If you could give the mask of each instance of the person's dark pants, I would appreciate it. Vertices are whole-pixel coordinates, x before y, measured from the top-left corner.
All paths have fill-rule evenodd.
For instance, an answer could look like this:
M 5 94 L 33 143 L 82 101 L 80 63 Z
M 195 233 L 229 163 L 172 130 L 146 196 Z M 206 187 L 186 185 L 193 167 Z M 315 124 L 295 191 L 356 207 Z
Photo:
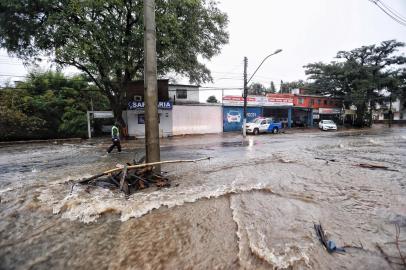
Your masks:
M 112 145 L 108 148 L 107 152 L 109 153 L 115 148 L 113 147 L 117 147 L 119 153 L 120 151 L 121 153 L 121 147 L 120 140 L 118 139 L 114 139 L 113 137 L 112 141 Z

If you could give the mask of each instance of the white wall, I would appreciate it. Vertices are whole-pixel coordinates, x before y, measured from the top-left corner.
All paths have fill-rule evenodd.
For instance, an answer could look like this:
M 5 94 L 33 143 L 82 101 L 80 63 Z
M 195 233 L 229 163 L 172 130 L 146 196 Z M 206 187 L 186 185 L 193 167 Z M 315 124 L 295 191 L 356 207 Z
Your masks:
M 127 110 L 124 114 L 124 118 L 127 119 L 128 130 L 129 136 L 134 136 L 138 138 L 145 138 L 145 124 L 138 124 L 138 114 L 144 114 L 144 110 Z M 160 115 L 160 122 L 159 127 L 160 137 L 166 137 L 172 135 L 172 110 L 157 110 Z
M 172 113 L 173 113 L 172 118 L 173 127 L 172 134 L 175 135 L 194 134 L 217 133 L 221 133 L 223 130 L 223 116 L 222 107 L 218 105 L 174 105 Z

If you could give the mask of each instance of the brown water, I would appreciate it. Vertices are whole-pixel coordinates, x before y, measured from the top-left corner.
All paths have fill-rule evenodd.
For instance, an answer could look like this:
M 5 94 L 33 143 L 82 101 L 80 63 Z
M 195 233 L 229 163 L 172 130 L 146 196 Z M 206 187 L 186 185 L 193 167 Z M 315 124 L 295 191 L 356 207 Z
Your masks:
M 406 238 L 406 128 L 338 132 L 250 136 L 245 144 L 235 135 L 178 138 L 163 141 L 162 159 L 186 159 L 212 156 L 212 160 L 195 164 L 169 165 L 163 167 L 173 182 L 173 188 L 157 190 L 145 190 L 127 197 L 118 192 L 99 187 L 75 186 L 71 192 L 70 180 L 93 174 L 142 155 L 142 149 L 135 148 L 136 142 L 129 142 L 124 153 L 108 155 L 104 152 L 106 145 L 99 141 L 80 144 L 12 146 L 0 148 L 0 269 L 270 269 L 391 269 L 402 269 L 398 264 L 388 264 L 376 247 L 377 242 L 389 255 L 399 257 L 395 245 L 388 243 L 395 240 L 395 224 L 400 224 L 402 240 Z M 348 248 L 346 254 L 328 254 L 317 240 L 312 224 L 322 222 L 329 237 L 339 245 L 363 245 L 364 249 Z M 370 163 L 388 166 L 392 171 L 367 169 L 354 166 L 360 163 Z M 406 254 L 406 242 L 401 242 L 401 248 Z

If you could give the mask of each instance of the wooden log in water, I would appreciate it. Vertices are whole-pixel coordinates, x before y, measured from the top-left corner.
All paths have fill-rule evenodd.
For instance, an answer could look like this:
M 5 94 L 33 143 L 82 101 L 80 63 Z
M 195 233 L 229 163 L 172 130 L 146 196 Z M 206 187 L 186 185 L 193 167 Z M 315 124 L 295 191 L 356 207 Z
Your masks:
M 128 195 L 129 193 L 129 188 L 128 183 L 126 179 L 127 173 L 127 168 L 129 167 L 125 166 L 124 167 L 122 171 L 122 174 L 120 182 L 120 190 L 124 192 L 124 193 Z
M 198 159 L 192 160 L 173 160 L 157 162 L 148 163 L 129 166 L 127 166 L 127 170 L 137 169 L 142 168 L 149 170 L 155 165 L 165 164 L 178 163 L 194 163 L 200 161 L 206 160 L 210 160 L 210 156 L 205 158 Z M 109 170 L 99 174 L 92 176 L 91 177 L 78 180 L 77 183 L 84 184 L 101 177 L 110 174 L 117 172 L 121 172 L 124 168 L 115 168 L 110 170 Z

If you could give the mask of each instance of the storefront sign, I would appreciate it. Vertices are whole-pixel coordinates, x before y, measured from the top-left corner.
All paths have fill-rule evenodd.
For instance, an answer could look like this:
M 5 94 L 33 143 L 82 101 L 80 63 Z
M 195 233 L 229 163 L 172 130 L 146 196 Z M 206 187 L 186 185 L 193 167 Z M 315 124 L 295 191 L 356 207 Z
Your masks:
M 93 117 L 96 118 L 113 118 L 114 116 L 113 117 L 113 112 L 104 112 L 98 111 L 100 112 L 93 112 Z
M 319 108 L 319 114 L 341 114 L 342 110 L 341 108 Z
M 242 107 L 230 106 L 224 106 L 223 111 L 223 131 L 238 131 L 242 129 L 243 115 L 243 109 Z M 249 122 L 256 118 L 261 116 L 262 109 L 258 107 L 248 107 L 247 110 L 247 122 Z
M 263 96 L 248 96 L 247 99 L 247 105 L 250 106 L 293 106 L 293 98 L 287 97 L 273 97 L 267 96 L 269 97 Z M 223 99 L 223 104 L 228 105 L 234 105 L 243 106 L 244 102 L 244 98 L 239 96 L 224 96 Z
M 263 105 L 266 106 L 293 106 L 293 98 L 271 97 L 265 97 L 267 98 L 267 102 Z
M 145 103 L 142 101 L 130 101 L 128 104 L 128 109 L 131 110 L 144 109 L 145 107 Z M 172 108 L 172 102 L 168 101 L 162 101 L 158 102 L 158 109 L 162 109 L 171 110 Z

